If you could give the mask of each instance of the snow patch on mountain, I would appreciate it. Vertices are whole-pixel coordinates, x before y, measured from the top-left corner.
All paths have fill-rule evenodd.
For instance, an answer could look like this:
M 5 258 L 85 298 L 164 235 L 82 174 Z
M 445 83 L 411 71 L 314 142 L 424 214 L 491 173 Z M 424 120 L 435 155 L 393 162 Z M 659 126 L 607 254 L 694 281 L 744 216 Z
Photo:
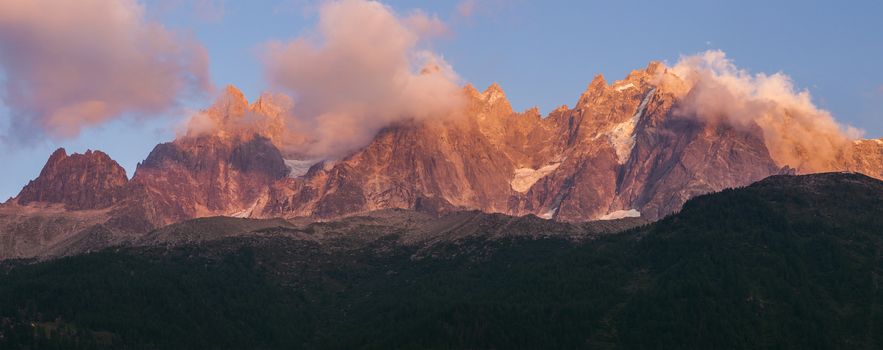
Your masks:
M 619 92 L 621 92 L 627 89 L 633 88 L 635 87 L 633 83 L 628 83 L 620 86 L 616 86 L 614 89 Z
M 261 201 L 260 197 L 259 199 L 254 202 L 251 206 L 240 211 L 229 214 L 227 216 L 239 218 L 248 218 L 252 217 L 256 209 Z
M 614 148 L 619 163 L 624 164 L 630 155 L 635 143 L 635 138 L 634 131 L 638 123 L 643 116 L 647 105 L 651 97 L 655 93 L 656 89 L 652 89 L 643 99 L 639 105 L 637 110 L 633 117 L 622 123 L 615 125 L 608 134 L 608 140 Z
M 546 212 L 538 216 L 541 218 L 549 220 L 553 219 L 555 215 L 559 209 L 557 206 L 550 209 Z
M 598 218 L 597 220 L 612 220 L 625 218 L 632 217 L 640 217 L 641 213 L 635 209 L 630 209 L 628 210 L 619 210 L 609 213 Z
M 859 139 L 853 141 L 853 144 L 858 145 L 860 145 L 866 142 L 873 142 L 879 145 L 883 145 L 883 139 Z
M 515 170 L 513 178 L 510 182 L 511 188 L 517 192 L 521 193 L 525 193 L 538 181 L 558 168 L 561 163 L 554 163 L 542 167 L 538 169 L 528 168 L 520 168 Z
M 285 165 L 289 168 L 289 172 L 288 177 L 292 178 L 296 178 L 305 175 L 312 166 L 316 164 L 322 160 L 312 159 L 303 160 L 291 159 L 284 159 Z

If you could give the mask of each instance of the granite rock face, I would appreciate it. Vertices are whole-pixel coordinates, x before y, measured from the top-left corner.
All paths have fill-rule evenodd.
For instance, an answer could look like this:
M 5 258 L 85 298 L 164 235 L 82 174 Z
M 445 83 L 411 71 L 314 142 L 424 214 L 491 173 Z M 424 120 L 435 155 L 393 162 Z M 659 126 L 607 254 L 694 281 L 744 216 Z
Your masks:
M 219 215 L 248 217 L 253 215 L 252 210 L 262 205 L 269 187 L 287 174 L 288 170 L 278 149 L 267 138 L 255 135 L 247 139 L 226 140 L 215 136 L 203 136 L 195 138 L 181 138 L 172 142 L 158 145 L 138 167 L 127 188 L 131 195 L 124 204 L 137 207 L 145 212 L 145 219 L 156 227 L 195 217 Z
M 659 75 L 669 74 L 660 63 L 652 63 L 645 69 L 632 72 L 626 79 L 609 84 L 600 75 L 595 78 L 573 108 L 562 106 L 543 119 L 536 110 L 514 113 L 502 90 L 495 83 L 482 93 L 467 85 L 464 91 L 471 103 L 459 119 L 391 126 L 380 133 L 372 143 L 344 159 L 318 167 L 304 176 L 276 185 L 263 215 L 292 215 L 334 217 L 386 208 L 413 208 L 421 198 L 431 198 L 455 207 L 518 215 L 533 214 L 544 218 L 573 221 L 641 215 L 646 218 L 656 219 L 676 211 L 690 197 L 730 187 L 743 186 L 771 175 L 788 172 L 787 168 L 777 166 L 770 157 L 759 130 L 738 130 L 718 125 L 706 125 L 698 119 L 673 114 L 680 93 L 676 84 L 661 85 Z
M 76 154 L 68 155 L 65 149 L 59 148 L 50 157 L 38 177 L 28 183 L 14 200 L 19 204 L 24 205 L 36 202 L 53 203 L 63 204 L 67 209 L 75 210 L 107 208 L 119 201 L 125 194 L 123 190 L 128 181 L 125 170 L 115 161 L 106 154 L 100 151 L 88 151 L 83 154 Z

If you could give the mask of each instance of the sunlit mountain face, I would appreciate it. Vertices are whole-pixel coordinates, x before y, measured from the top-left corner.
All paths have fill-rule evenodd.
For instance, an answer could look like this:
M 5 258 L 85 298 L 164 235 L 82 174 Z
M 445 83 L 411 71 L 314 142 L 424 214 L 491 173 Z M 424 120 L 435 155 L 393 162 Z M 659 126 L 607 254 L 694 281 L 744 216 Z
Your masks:
M 252 99 L 232 82 L 218 88 L 219 78 L 240 68 L 211 69 L 217 42 L 204 43 L 203 20 L 218 30 L 232 26 L 224 2 L 153 2 L 90 0 L 79 3 L 41 0 L 0 4 L 0 63 L 2 148 L 20 156 L 49 145 L 58 147 L 0 209 L 0 348 L 227 348 L 633 348 L 655 346 L 682 348 L 880 347 L 883 321 L 874 301 L 883 298 L 875 286 L 883 222 L 883 141 L 834 114 L 786 73 L 759 73 L 740 66 L 722 50 L 705 50 L 670 61 L 658 56 L 615 78 L 583 66 L 586 88 L 558 97 L 574 102 L 543 112 L 537 107 L 520 110 L 500 83 L 477 89 L 442 52 L 440 41 L 472 40 L 456 34 L 492 12 L 523 5 L 468 1 L 457 3 L 450 18 L 426 9 L 407 11 L 377 1 L 341 0 L 272 10 L 301 12 L 309 19 L 302 32 L 251 45 L 256 75 L 264 77 L 264 92 Z M 125 134 L 113 135 L 109 147 L 81 152 L 59 146 L 125 125 L 157 125 L 158 142 L 132 167 L 110 155 L 134 147 Z M 163 21 L 183 11 L 209 15 L 194 21 L 195 34 Z M 482 45 L 506 47 L 503 39 Z M 27 167 L 7 164 L 12 173 Z
M 440 215 L 453 211 L 472 210 L 516 216 L 533 215 L 550 220 L 578 222 L 636 217 L 653 221 L 678 211 L 693 196 L 747 185 L 771 175 L 812 173 L 822 171 L 853 171 L 883 178 L 883 140 L 850 140 L 825 111 L 787 103 L 803 101 L 800 93 L 778 98 L 757 95 L 768 88 L 724 87 L 713 79 L 757 85 L 761 77 L 751 77 L 731 66 L 719 53 L 711 52 L 670 67 L 656 61 L 611 84 L 598 75 L 572 108 L 564 106 L 543 117 L 536 109 L 514 112 L 501 87 L 495 84 L 481 92 L 469 85 L 457 91 L 463 103 L 452 115 L 434 119 L 403 119 L 380 129 L 366 145 L 338 155 L 309 152 L 313 141 L 290 128 L 292 105 L 286 98 L 267 94 L 250 104 L 239 90 L 229 85 L 212 105 L 193 116 L 175 140 L 157 145 L 128 180 L 120 166 L 100 151 L 68 156 L 63 149 L 53 153 L 40 175 L 4 206 L 6 233 L 11 244 L 3 248 L 7 257 L 28 257 L 74 253 L 127 242 L 153 229 L 189 219 L 211 216 L 332 219 L 387 209 L 424 210 Z M 729 120 L 718 110 L 710 111 L 710 103 L 765 109 L 757 120 Z M 36 232 L 22 221 L 59 220 L 46 232 Z M 700 71 L 722 65 L 733 72 Z M 705 89 L 730 97 L 707 96 Z M 101 231 L 100 239 L 91 239 L 96 229 Z M 812 135 L 804 141 L 792 135 Z M 708 77 L 693 78 L 688 74 L 704 74 Z M 68 214 L 81 219 L 67 221 Z M 774 134 L 780 128 L 789 134 Z

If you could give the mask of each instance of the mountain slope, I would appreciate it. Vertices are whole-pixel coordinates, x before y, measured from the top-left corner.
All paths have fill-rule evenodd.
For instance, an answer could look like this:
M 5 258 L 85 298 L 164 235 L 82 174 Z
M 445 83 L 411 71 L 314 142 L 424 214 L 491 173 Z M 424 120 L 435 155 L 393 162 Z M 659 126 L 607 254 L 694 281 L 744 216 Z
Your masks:
M 750 186 L 702 196 L 688 201 L 681 212 L 648 226 L 577 242 L 558 236 L 496 236 L 499 226 L 475 225 L 476 233 L 440 243 L 410 243 L 399 230 L 352 237 L 377 230 L 382 221 L 406 228 L 409 215 L 391 214 L 339 226 L 331 221 L 324 232 L 348 233 L 325 241 L 308 240 L 320 230 L 293 236 L 272 230 L 181 245 L 118 249 L 34 265 L 8 265 L 0 280 L 0 313 L 9 320 L 1 326 L 4 345 L 73 342 L 142 347 L 174 347 L 355 348 L 649 348 L 878 348 L 883 342 L 883 294 L 878 283 L 883 270 L 883 182 L 858 174 L 835 173 L 801 176 L 774 176 Z M 30 323 L 43 330 L 57 329 L 54 338 L 34 338 Z M 537 230 L 530 220 L 511 224 Z

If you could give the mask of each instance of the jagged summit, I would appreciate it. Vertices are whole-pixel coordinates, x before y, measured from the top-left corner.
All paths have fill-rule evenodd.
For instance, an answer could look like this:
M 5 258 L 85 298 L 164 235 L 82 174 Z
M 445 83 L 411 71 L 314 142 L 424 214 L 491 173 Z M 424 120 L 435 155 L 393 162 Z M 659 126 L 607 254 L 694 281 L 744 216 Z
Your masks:
M 467 99 L 467 107 L 464 113 L 468 116 L 476 120 L 488 122 L 495 124 L 500 120 L 514 113 L 510 104 L 505 94 L 499 84 L 493 83 L 480 93 L 470 82 L 463 86 L 463 92 Z M 484 128 L 499 129 L 501 125 L 489 125 L 485 123 Z
M 598 88 L 607 86 L 607 82 L 603 74 L 599 73 L 594 76 L 592 80 L 587 87 L 587 90 L 592 90 L 594 86 L 594 88 Z
M 608 87 L 607 82 L 603 74 L 596 74 L 593 79 L 588 85 L 585 91 L 581 95 L 575 106 L 578 107 L 586 105 L 592 103 L 592 101 L 602 94 Z
M 258 98 L 249 108 L 253 112 L 265 115 L 276 115 L 285 113 L 292 108 L 293 104 L 291 100 L 287 96 L 279 94 L 274 94 L 267 92 L 263 92 Z
M 121 189 L 125 186 L 128 180 L 125 170 L 104 152 L 88 150 L 82 154 L 74 153 L 69 156 L 64 148 L 60 148 L 53 152 L 37 178 L 31 181 L 26 185 L 15 199 L 18 204 L 26 205 L 35 202 L 63 204 L 66 208 L 74 210 L 85 209 L 96 209 L 109 207 L 122 197 Z
M 665 64 L 661 61 L 651 61 L 645 69 L 647 73 L 652 74 L 656 74 L 667 69 Z
M 64 147 L 60 147 L 52 153 L 41 171 L 41 174 L 46 171 L 50 164 L 54 166 L 55 165 L 68 157 L 67 151 Z M 87 152 L 91 152 L 91 150 L 87 150 Z
M 501 103 L 510 104 L 503 90 L 498 83 L 494 82 L 484 91 L 482 93 L 482 97 L 491 104 Z
M 491 97 L 495 95 L 495 94 L 499 94 L 505 96 L 503 91 L 499 84 L 497 82 L 493 82 L 492 84 L 488 86 L 482 94 L 488 97 Z
M 602 74 L 597 74 L 581 95 L 576 106 L 580 106 L 597 103 L 598 99 L 603 97 L 612 91 L 621 94 L 644 94 L 651 89 L 658 88 L 664 81 L 671 80 L 680 80 L 669 72 L 664 63 L 657 61 L 652 61 L 644 68 L 631 71 L 625 79 L 619 80 L 609 84 Z M 669 77 L 673 77 L 676 79 L 663 79 L 663 75 Z
M 244 95 L 244 94 L 239 88 L 232 84 L 229 84 L 225 86 L 224 90 L 223 95 L 233 97 L 238 100 L 242 100 L 247 102 L 247 100 Z
M 226 140 L 249 139 L 256 135 L 265 137 L 281 148 L 286 134 L 285 119 L 293 105 L 290 99 L 282 95 L 276 95 L 269 93 L 264 93 L 251 105 L 240 90 L 232 85 L 228 85 L 216 99 L 211 106 L 193 116 L 189 122 L 187 132 L 182 136 L 186 138 L 205 136 L 211 136 Z
M 468 96 L 472 96 L 477 97 L 481 96 L 481 92 L 479 92 L 475 86 L 471 83 L 466 83 L 463 88 L 464 93 L 468 94 L 466 95 Z
M 230 117 L 241 117 L 248 108 L 248 101 L 243 92 L 233 85 L 227 85 L 209 110 L 221 116 Z

